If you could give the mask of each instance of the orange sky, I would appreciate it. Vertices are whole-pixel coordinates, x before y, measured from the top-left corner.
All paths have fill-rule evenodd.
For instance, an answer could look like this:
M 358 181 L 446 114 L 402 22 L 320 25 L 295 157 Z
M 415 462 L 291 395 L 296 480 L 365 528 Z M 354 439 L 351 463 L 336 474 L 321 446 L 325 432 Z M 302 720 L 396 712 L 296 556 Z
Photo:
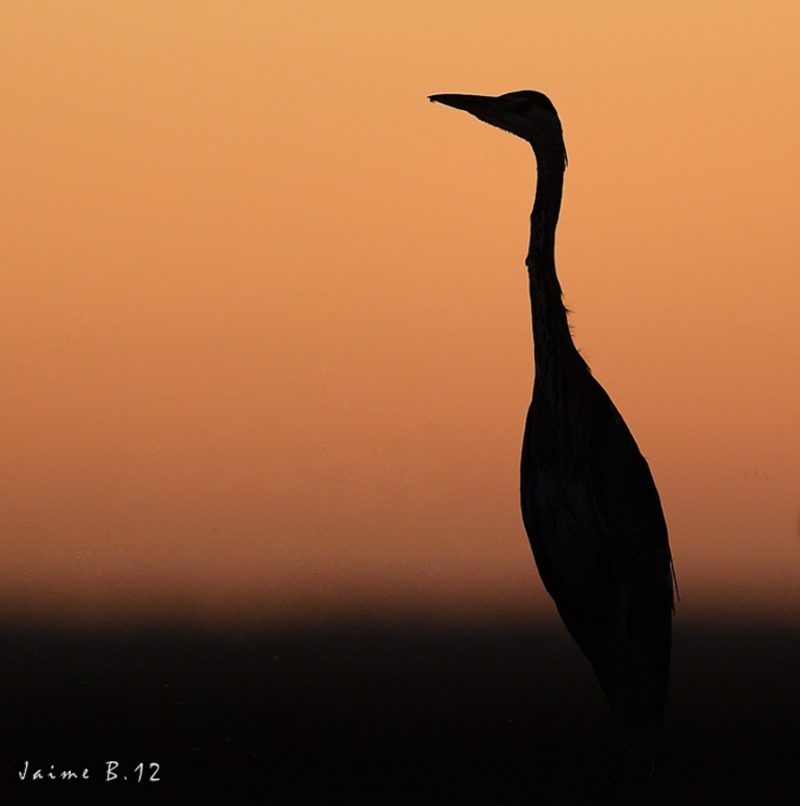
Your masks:
M 96 620 L 164 617 L 266 619 L 348 612 L 440 616 L 554 613 L 537 578 L 517 509 L 518 454 L 531 381 L 530 326 L 524 260 L 535 173 L 529 150 L 519 140 L 424 99 L 431 92 L 542 89 L 560 110 L 570 158 L 558 244 L 559 270 L 578 346 L 625 416 L 653 470 L 664 501 L 687 619 L 729 610 L 749 616 L 800 614 L 799 421 L 800 6 L 796 3 L 392 2 L 29 2 L 7 0 L 0 7 L 3 185 L 0 214 L 2 419 L 0 602 L 3 614 Z

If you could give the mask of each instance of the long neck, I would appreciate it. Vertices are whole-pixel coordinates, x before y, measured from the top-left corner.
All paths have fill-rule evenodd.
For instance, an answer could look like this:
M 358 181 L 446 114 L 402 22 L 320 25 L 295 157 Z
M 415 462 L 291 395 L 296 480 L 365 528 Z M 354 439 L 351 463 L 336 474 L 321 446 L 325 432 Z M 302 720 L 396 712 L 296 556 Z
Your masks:
M 555 235 L 562 197 L 564 170 L 564 157 L 563 142 L 560 138 L 546 146 L 534 149 L 537 162 L 537 181 L 534 204 L 531 216 L 531 228 L 529 249 L 526 261 L 528 269 L 534 343 L 534 357 L 537 376 L 549 375 L 561 366 L 565 357 L 576 352 L 569 330 L 566 310 L 563 304 L 561 288 L 556 274 L 555 259 Z

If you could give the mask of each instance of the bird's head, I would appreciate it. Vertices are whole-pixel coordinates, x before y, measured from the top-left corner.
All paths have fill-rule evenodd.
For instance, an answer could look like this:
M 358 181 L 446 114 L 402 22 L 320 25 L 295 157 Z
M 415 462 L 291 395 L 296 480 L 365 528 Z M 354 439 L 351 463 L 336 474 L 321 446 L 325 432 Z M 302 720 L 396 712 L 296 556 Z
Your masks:
M 532 90 L 523 90 L 508 93 L 498 96 L 487 96 L 463 94 L 439 94 L 428 96 L 431 102 L 439 103 L 468 112 L 483 121 L 516 135 L 530 143 L 537 155 L 542 151 L 560 150 L 563 154 L 564 164 L 566 164 L 566 151 L 564 147 L 561 123 L 555 108 L 547 96 L 540 92 Z

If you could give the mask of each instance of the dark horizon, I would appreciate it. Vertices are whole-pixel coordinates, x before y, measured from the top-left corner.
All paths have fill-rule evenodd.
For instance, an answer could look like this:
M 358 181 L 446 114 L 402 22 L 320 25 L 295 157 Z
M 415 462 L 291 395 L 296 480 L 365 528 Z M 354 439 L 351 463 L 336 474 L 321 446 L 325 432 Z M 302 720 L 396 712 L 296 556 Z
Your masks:
M 597 733 L 606 708 L 589 666 L 560 626 L 513 623 L 451 628 L 375 621 L 278 628 L 207 629 L 167 627 L 68 631 L 54 628 L 4 627 L 3 709 L 12 728 L 3 739 L 2 793 L 6 802 L 22 802 L 33 793 L 57 801 L 68 788 L 91 800 L 106 798 L 157 801 L 212 794 L 241 802 L 320 803 L 571 803 L 597 796 Z M 783 626 L 689 625 L 676 620 L 672 681 L 657 771 L 649 795 L 652 804 L 738 802 L 783 803 L 794 785 L 789 756 L 798 745 L 800 720 L 800 629 Z M 158 783 L 18 781 L 21 765 L 88 766 L 97 777 L 108 758 L 130 768 L 139 762 L 160 764 Z

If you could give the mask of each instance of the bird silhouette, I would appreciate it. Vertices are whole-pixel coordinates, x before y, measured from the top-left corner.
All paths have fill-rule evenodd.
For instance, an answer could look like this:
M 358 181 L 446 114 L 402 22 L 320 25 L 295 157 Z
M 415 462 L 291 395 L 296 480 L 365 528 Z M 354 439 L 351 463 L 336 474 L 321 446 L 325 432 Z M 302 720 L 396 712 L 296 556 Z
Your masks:
M 609 724 L 618 746 L 651 759 L 667 696 L 671 646 L 671 623 L 677 586 L 661 503 L 651 472 L 621 415 L 573 343 L 555 264 L 555 237 L 567 160 L 561 123 L 552 102 L 541 92 L 526 90 L 496 96 L 441 94 L 429 96 L 431 101 L 466 111 L 483 121 L 518 136 L 531 144 L 538 168 L 527 258 L 533 332 L 535 375 L 532 398 L 525 423 L 521 462 L 521 507 L 523 521 L 541 579 L 570 633 L 590 662 L 611 708 Z

